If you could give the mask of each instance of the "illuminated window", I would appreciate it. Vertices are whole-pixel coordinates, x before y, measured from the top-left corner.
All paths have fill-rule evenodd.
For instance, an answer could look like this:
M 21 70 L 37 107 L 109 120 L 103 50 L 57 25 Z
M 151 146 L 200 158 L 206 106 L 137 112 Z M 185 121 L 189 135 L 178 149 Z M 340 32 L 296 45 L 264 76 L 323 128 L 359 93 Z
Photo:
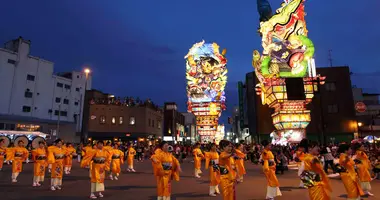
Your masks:
M 123 124 L 123 117 L 121 117 L 123 116 L 119 117 L 119 123 L 120 125 Z
M 100 124 L 105 124 L 106 122 L 106 117 L 104 116 L 100 116 L 99 120 L 100 118 Z
M 129 122 L 130 125 L 135 125 L 135 117 L 130 117 Z
M 161 121 L 157 121 L 157 128 L 160 129 L 161 129 Z
M 112 117 L 111 122 L 112 124 L 116 124 L 116 117 Z

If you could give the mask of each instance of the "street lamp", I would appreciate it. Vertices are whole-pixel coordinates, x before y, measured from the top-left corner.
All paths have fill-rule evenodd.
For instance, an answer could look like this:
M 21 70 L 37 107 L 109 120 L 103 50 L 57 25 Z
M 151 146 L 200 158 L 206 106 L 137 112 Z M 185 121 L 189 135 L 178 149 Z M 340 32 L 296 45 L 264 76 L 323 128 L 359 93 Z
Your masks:
M 88 68 L 86 68 L 84 69 L 85 77 L 85 82 L 84 93 L 84 97 L 82 93 L 81 95 L 80 108 L 80 112 L 79 117 L 80 117 L 79 121 L 81 129 L 82 136 L 81 140 L 84 142 L 87 137 L 87 130 L 84 131 L 86 131 L 86 135 L 84 132 L 83 125 L 83 108 L 84 110 L 83 104 L 82 102 L 86 100 L 86 97 L 85 97 L 87 89 L 87 84 L 89 75 L 91 72 L 92 71 Z
M 357 124 L 358 128 L 358 134 L 361 138 L 362 135 L 361 134 L 360 127 L 364 126 L 363 125 L 363 123 L 362 122 L 358 122 Z

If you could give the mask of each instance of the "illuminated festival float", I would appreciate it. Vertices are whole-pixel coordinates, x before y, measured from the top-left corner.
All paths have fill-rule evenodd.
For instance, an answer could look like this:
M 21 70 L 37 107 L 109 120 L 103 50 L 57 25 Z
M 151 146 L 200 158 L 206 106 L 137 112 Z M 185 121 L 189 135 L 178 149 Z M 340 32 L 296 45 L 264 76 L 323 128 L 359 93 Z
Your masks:
M 315 62 L 313 57 L 315 49 L 312 41 L 307 37 L 308 33 L 306 26 L 304 6 L 304 0 L 287 0 L 283 2 L 280 8 L 273 14 L 268 0 L 257 0 L 257 4 L 260 17 L 260 25 L 259 32 L 262 38 L 262 43 L 263 49 L 262 56 L 256 49 L 253 53 L 253 64 L 259 83 L 256 87 L 257 94 L 261 96 L 262 105 L 267 105 L 274 110 L 272 117 L 276 130 L 271 133 L 272 143 L 284 145 L 290 142 L 294 143 L 298 142 L 306 136 L 306 128 L 311 120 L 310 111 L 305 106 L 311 102 L 315 92 L 318 90 L 318 86 L 324 84 L 325 77 L 321 77 L 316 74 Z
M 227 80 L 227 72 L 226 65 L 227 61 L 225 57 L 226 49 L 221 54 L 219 51 L 219 47 L 216 43 L 208 44 L 203 41 L 202 42 L 194 44 L 185 57 L 186 61 L 187 97 L 188 95 L 188 112 L 192 113 L 196 116 L 197 130 L 198 133 L 202 142 L 214 141 L 218 128 L 218 121 L 222 111 L 226 109 L 225 102 L 225 95 L 224 91 Z

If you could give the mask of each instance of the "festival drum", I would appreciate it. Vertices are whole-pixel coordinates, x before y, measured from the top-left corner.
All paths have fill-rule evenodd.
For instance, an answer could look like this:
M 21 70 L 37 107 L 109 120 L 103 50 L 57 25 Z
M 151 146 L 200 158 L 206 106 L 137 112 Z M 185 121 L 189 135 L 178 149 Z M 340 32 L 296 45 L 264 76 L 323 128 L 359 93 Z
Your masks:
M 0 136 L 0 139 L 3 139 L 5 143 L 4 142 L 5 147 L 9 147 L 11 143 L 11 139 L 9 137 L 5 136 Z
M 41 141 L 46 143 L 46 141 L 43 137 L 37 136 L 33 138 L 31 144 L 32 148 L 35 149 L 39 148 L 39 144 Z
M 14 140 L 14 145 L 17 146 L 18 146 L 18 142 L 21 141 L 23 141 L 24 145 L 24 147 L 28 147 L 27 146 L 29 143 L 29 141 L 27 137 L 23 135 L 21 136 L 17 136 Z

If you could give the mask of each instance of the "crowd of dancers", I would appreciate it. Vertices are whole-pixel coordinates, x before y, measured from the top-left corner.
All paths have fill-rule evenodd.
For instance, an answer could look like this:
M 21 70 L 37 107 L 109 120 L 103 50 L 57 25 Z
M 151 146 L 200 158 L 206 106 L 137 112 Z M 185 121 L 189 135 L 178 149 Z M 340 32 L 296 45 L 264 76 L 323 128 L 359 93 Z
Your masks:
M 105 189 L 104 181 L 107 177 L 111 180 L 118 180 L 124 160 L 127 160 L 128 171 L 135 172 L 133 163 L 136 151 L 131 144 L 126 152 L 120 150 L 120 144 L 100 141 L 90 143 L 82 148 L 79 155 L 71 143 L 65 143 L 58 138 L 53 144 L 47 147 L 45 141 L 40 141 L 37 147 L 31 151 L 32 158 L 34 165 L 33 187 L 39 187 L 45 178 L 46 168 L 51 178 L 50 189 L 53 191 L 62 189 L 62 178 L 64 174 L 69 175 L 71 171 L 73 156 L 81 156 L 80 166 L 89 170 L 89 178 L 91 187 L 90 198 L 95 199 L 103 196 Z M 201 150 L 199 142 L 192 149 L 194 161 L 194 178 L 200 178 L 202 173 L 201 168 L 202 160 L 205 160 L 205 169 L 209 171 L 209 196 L 215 196 L 221 194 L 224 200 L 236 200 L 235 185 L 243 182 L 246 172 L 245 168 L 246 150 L 243 144 L 235 144 L 223 139 L 218 145 L 211 143 Z M 371 189 L 371 165 L 367 155 L 364 150 L 364 146 L 359 142 L 352 145 L 342 144 L 338 147 L 339 159 L 339 164 L 334 165 L 334 169 L 340 176 L 347 193 L 347 198 L 356 200 L 365 194 L 372 196 Z M 298 162 L 298 175 L 301 180 L 300 187 L 307 188 L 311 200 L 326 200 L 331 199 L 332 188 L 330 184 L 329 177 L 326 173 L 320 159 L 321 147 L 316 143 L 302 140 L 298 145 L 294 160 Z M 170 200 L 171 192 L 171 182 L 180 180 L 181 166 L 175 151 L 167 142 L 161 142 L 150 157 L 157 186 L 157 200 Z M 272 145 L 265 140 L 260 143 L 262 147 L 259 160 L 262 166 L 263 172 L 267 180 L 267 186 L 266 199 L 273 199 L 281 195 L 280 184 L 276 175 L 276 158 L 271 150 Z M 16 183 L 19 175 L 22 171 L 23 162 L 28 159 L 29 152 L 25 147 L 25 142 L 21 139 L 12 147 L 5 147 L 3 139 L 0 139 L 0 170 L 5 162 L 12 163 L 12 169 L 11 182 Z

